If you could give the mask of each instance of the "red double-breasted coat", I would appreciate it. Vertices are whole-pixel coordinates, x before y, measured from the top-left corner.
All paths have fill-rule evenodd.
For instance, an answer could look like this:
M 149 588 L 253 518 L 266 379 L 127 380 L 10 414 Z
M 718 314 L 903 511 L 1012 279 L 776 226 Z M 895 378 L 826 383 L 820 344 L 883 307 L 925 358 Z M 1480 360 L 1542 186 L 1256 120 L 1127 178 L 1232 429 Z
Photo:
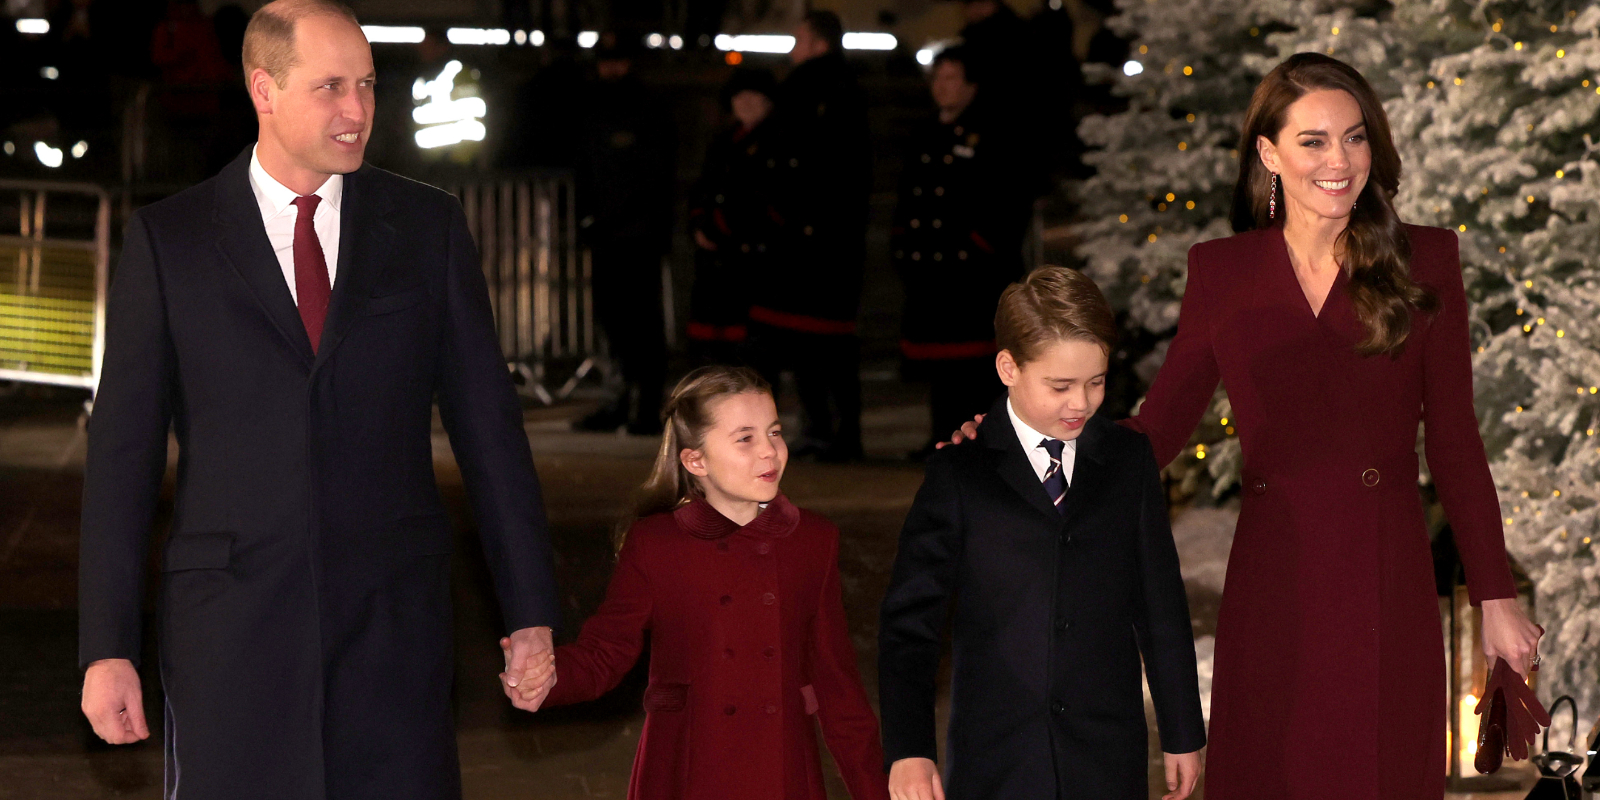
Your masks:
M 1427 533 L 1417 487 L 1416 442 L 1419 422 L 1424 424 L 1427 462 L 1458 544 L 1473 602 L 1514 596 L 1496 496 L 1474 413 L 1466 302 L 1454 233 L 1407 225 L 1412 248 L 1411 276 L 1437 293 L 1441 307 L 1433 314 L 1413 313 L 1413 328 L 1400 357 L 1359 357 L 1354 348 L 1364 334 L 1341 272 L 1319 314 L 1314 315 L 1296 279 L 1280 228 L 1269 228 L 1197 245 L 1190 251 L 1188 281 L 1177 336 L 1138 416 L 1128 423 L 1149 435 L 1160 463 L 1169 463 L 1187 442 L 1220 380 L 1228 392 L 1244 458 L 1242 503 L 1218 620 L 1207 786 L 1207 800 L 1326 798 L 1332 800 L 1439 798 L 1443 795 L 1446 705 L 1443 642 Z
M 838 530 L 823 517 L 797 508 L 780 494 L 753 522 L 740 528 L 702 500 L 639 521 L 631 528 L 602 606 L 585 624 L 577 641 L 556 649 L 557 683 L 547 702 L 553 705 L 592 700 L 613 688 L 638 659 L 646 629 L 651 637 L 649 683 L 644 700 L 647 716 L 630 780 L 629 800 L 822 800 L 826 799 L 813 716 L 854 799 L 888 800 L 878 724 L 862 685 L 844 614 L 838 567 Z

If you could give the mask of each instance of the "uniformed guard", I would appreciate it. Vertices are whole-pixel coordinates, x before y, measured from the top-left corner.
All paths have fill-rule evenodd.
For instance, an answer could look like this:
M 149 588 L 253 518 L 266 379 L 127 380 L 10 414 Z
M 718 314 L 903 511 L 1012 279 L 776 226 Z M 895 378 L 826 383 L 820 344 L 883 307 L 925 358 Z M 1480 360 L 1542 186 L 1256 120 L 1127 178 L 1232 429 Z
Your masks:
M 939 112 L 915 131 L 906 157 L 891 238 L 891 255 L 906 289 L 901 345 L 907 379 L 930 381 L 931 436 L 927 448 L 912 455 L 922 456 L 960 423 L 985 410 L 1001 389 L 993 365 L 995 352 L 993 314 L 1001 291 L 1023 273 L 1022 244 L 1031 215 L 1031 174 L 1015 146 L 1016 133 L 999 117 L 986 111 L 979 85 L 967 75 L 969 52 L 958 45 L 937 54 L 929 85 Z
M 793 370 L 805 415 L 802 438 L 792 448 L 796 456 L 815 455 L 827 461 L 851 461 L 861 457 L 859 350 L 856 326 L 864 263 L 872 157 L 865 98 L 842 52 L 843 25 L 833 12 L 812 11 L 795 27 L 794 68 L 781 86 L 770 126 L 775 139 L 774 218 L 779 227 L 768 268 L 756 287 L 750 311 L 748 352 L 752 364 L 771 382 L 785 369 Z
M 746 338 L 751 280 L 766 267 L 766 257 L 776 226 L 771 205 L 772 156 L 766 121 L 772 110 L 777 82 L 769 70 L 746 67 L 735 70 L 721 93 L 722 107 L 732 118 L 709 144 L 700 176 L 689 196 L 689 223 L 696 245 L 695 273 L 687 332 L 693 360 L 703 363 L 739 363 L 739 351 Z

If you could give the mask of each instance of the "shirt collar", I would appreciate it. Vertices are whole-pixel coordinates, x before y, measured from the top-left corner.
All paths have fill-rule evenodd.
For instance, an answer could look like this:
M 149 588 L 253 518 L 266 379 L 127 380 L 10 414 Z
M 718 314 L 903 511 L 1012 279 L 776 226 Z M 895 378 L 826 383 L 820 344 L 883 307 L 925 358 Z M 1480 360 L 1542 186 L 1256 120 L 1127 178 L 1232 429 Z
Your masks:
M 259 162 L 256 145 L 252 149 L 249 172 L 254 193 L 264 219 L 271 219 L 284 212 L 299 195 L 268 174 Z M 337 213 L 341 207 L 343 174 L 333 174 L 314 193 L 322 198 L 324 204 Z
M 1023 447 L 1025 452 L 1030 452 L 1039 447 L 1042 441 L 1051 438 L 1037 431 L 1021 419 L 1015 412 L 1012 402 L 1008 397 L 1006 404 L 1007 413 L 1018 438 Z M 1064 440 L 1065 446 L 1076 451 L 1077 439 Z

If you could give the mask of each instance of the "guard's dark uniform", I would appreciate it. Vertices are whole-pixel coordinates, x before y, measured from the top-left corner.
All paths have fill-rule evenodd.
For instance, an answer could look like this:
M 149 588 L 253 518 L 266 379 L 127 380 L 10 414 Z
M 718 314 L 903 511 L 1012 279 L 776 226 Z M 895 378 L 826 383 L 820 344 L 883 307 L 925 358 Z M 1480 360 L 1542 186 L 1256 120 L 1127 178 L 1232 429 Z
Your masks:
M 806 416 L 805 437 L 824 444 L 831 454 L 847 459 L 860 453 L 859 343 L 855 334 L 861 288 L 872 164 L 865 100 L 851 68 L 837 51 L 797 65 L 781 85 L 773 116 L 766 122 L 775 137 L 771 162 L 776 170 L 774 204 L 779 229 L 771 250 L 771 266 L 757 284 L 750 314 L 749 360 L 771 381 L 785 368 L 793 369 Z
M 748 130 L 736 122 L 719 133 L 709 145 L 701 176 L 689 194 L 689 225 L 717 246 L 716 251 L 696 247 L 696 267 L 687 332 L 695 357 L 702 361 L 728 363 L 737 360 L 737 351 L 746 339 L 751 282 L 768 267 L 767 254 L 778 228 L 771 202 L 772 173 L 776 170 L 767 122 Z
M 1020 160 L 1014 132 L 974 104 L 951 124 L 930 120 L 915 132 L 906 155 L 891 241 L 891 256 L 906 288 L 901 347 L 909 378 L 931 380 L 932 440 L 942 441 L 960 423 L 985 410 L 1001 389 L 994 368 L 994 315 L 1000 292 L 1023 274 L 1022 245 L 1031 213 L 1031 174 Z

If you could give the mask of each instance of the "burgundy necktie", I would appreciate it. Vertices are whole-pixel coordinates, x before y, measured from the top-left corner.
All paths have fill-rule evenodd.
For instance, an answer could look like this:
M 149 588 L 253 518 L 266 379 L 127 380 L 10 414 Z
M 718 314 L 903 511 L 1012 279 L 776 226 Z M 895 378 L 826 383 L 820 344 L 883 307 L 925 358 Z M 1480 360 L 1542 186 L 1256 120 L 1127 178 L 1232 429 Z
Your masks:
M 293 251 L 298 309 L 315 354 L 319 345 L 331 293 L 329 274 L 322 247 L 314 227 L 315 212 L 321 198 L 315 195 L 297 197 L 293 202 L 298 210 L 294 228 Z

